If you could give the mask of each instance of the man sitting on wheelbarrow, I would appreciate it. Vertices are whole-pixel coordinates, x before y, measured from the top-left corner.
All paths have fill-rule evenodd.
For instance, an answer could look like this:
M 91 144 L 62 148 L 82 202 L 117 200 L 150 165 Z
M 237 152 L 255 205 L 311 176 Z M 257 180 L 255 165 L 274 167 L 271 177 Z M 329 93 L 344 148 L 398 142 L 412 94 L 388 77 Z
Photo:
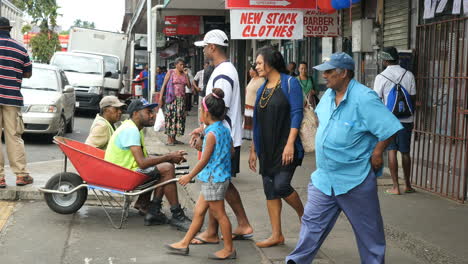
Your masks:
M 110 139 L 105 154 L 105 160 L 129 169 L 141 172 L 149 176 L 154 180 L 162 182 L 175 178 L 175 169 L 174 164 L 178 164 L 186 160 L 183 156 L 187 154 L 183 151 L 176 151 L 163 156 L 157 157 L 148 155 L 145 147 L 143 127 L 153 127 L 155 120 L 155 113 L 154 109 L 158 105 L 149 103 L 144 99 L 135 99 L 129 105 L 127 111 L 131 118 L 123 122 L 121 126 L 116 130 Z M 192 221 L 185 214 L 179 203 L 176 183 L 171 183 L 155 189 L 153 200 L 149 203 L 150 195 L 139 197 L 138 202 L 142 207 L 146 201 L 149 204 L 144 221 L 144 225 L 158 225 L 168 223 L 176 227 L 180 230 L 187 231 Z M 161 213 L 162 199 L 164 194 L 171 206 L 172 217 L 169 221 L 162 211 Z

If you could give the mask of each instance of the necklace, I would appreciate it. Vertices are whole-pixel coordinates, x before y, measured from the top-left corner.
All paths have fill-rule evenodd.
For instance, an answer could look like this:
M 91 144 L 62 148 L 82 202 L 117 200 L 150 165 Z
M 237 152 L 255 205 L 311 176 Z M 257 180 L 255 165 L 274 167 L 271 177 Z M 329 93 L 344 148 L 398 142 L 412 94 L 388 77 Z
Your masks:
M 278 80 L 277 84 L 272 88 L 269 89 L 272 89 L 270 93 L 267 95 L 265 95 L 265 94 L 268 89 L 266 86 L 262 93 L 261 96 L 259 103 L 260 108 L 265 108 L 268 104 L 275 91 L 277 87 L 279 87 L 281 80 Z M 265 103 L 262 103 L 263 102 Z

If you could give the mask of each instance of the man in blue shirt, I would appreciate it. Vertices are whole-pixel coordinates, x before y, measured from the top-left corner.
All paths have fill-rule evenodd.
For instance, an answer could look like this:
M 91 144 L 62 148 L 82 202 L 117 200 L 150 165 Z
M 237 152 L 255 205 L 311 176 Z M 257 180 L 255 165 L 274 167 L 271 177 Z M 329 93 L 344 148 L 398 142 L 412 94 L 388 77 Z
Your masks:
M 383 224 L 377 192 L 376 176 L 380 176 L 383 162 L 383 153 L 397 131 L 402 129 L 401 123 L 383 104 L 374 91 L 353 79 L 354 75 L 354 61 L 350 56 L 344 53 L 335 53 L 324 63 L 313 68 L 322 72 L 328 88 L 315 111 L 320 122 L 316 136 L 316 158 L 317 170 L 311 175 L 311 182 L 308 187 L 308 199 L 302 219 L 299 241 L 295 249 L 286 259 L 287 264 L 301 263 L 311 263 L 324 240 L 333 227 L 342 210 L 352 225 L 354 230 L 362 263 L 384 263 L 385 257 L 385 240 Z

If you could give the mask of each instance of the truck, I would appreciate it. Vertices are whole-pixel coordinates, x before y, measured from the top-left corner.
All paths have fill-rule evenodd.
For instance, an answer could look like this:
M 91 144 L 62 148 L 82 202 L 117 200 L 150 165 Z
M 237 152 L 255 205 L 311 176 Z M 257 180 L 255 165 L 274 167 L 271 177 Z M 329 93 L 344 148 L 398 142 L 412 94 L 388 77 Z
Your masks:
M 55 52 L 50 62 L 50 64 L 55 66 L 63 70 L 69 82 L 75 88 L 76 99 L 75 108 L 79 110 L 89 110 L 97 112 L 99 111 L 99 103 L 104 95 L 117 95 L 117 90 L 105 88 L 105 79 L 111 77 L 112 73 L 104 71 L 104 59 L 100 56 L 89 54 L 66 52 Z
M 99 101 L 102 96 L 109 95 L 118 95 L 124 91 L 123 75 L 127 73 L 127 68 L 124 63 L 128 38 L 126 34 L 87 28 L 71 27 L 68 49 L 69 56 L 79 57 L 82 55 L 90 55 L 100 57 L 103 62 L 103 80 L 102 85 L 99 90 L 100 94 L 94 94 L 97 90 L 93 88 L 88 94 L 84 94 L 86 85 L 81 85 L 78 83 L 79 88 L 76 89 L 77 95 L 77 109 L 85 108 L 91 110 L 99 110 Z M 70 71 L 63 70 L 70 76 Z M 55 61 L 52 59 L 51 64 Z

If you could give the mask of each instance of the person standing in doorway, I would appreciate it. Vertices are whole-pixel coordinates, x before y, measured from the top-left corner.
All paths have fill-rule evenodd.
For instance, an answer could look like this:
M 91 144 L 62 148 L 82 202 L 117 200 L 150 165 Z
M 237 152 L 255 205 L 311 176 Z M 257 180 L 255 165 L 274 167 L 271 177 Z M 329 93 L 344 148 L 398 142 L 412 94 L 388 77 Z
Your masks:
M 191 85 L 193 82 L 194 77 L 193 76 L 190 68 L 188 67 L 187 66 L 184 70 L 184 72 L 188 77 L 189 83 L 186 84 L 185 89 L 185 99 L 186 97 L 185 105 L 187 116 L 189 111 L 190 112 L 192 108 L 192 99 L 193 89 Z
M 240 88 L 237 70 L 232 63 L 228 61 L 227 53 L 227 49 L 229 42 L 227 35 L 221 30 L 210 30 L 204 37 L 202 41 L 195 42 L 196 46 L 203 47 L 203 51 L 206 58 L 213 62 L 215 68 L 210 77 L 205 90 L 206 94 L 211 94 L 214 88 L 219 88 L 223 90 L 224 94 L 224 101 L 227 108 L 227 112 L 223 123 L 230 131 L 233 142 L 234 150 L 231 161 L 231 171 L 233 178 L 239 172 L 240 162 L 240 147 L 242 143 L 242 117 L 240 92 Z M 226 200 L 231 207 L 237 219 L 238 225 L 233 231 L 233 240 L 250 239 L 253 235 L 253 229 L 250 224 L 247 217 L 238 191 L 231 181 L 226 192 Z M 218 224 L 214 216 L 210 213 L 208 228 L 192 240 L 192 244 L 198 244 L 215 243 L 219 242 L 218 231 Z M 204 135 L 204 129 L 201 127 L 192 132 L 192 142 L 197 140 Z
M 301 62 L 299 65 L 299 76 L 297 76 L 297 80 L 298 79 L 305 97 L 309 100 L 308 101 L 314 109 L 315 109 L 319 102 L 318 95 L 319 92 L 312 77 L 308 75 L 308 66 L 306 62 Z
M 166 145 L 173 146 L 176 144 L 184 144 L 176 139 L 176 136 L 180 136 L 184 135 L 185 131 L 186 114 L 185 111 L 185 85 L 191 87 L 189 79 L 184 70 L 185 66 L 185 61 L 181 58 L 177 58 L 175 61 L 175 69 L 169 71 L 165 77 L 160 94 L 160 107 L 164 107 L 163 109 L 165 116 L 165 133 L 168 137 Z M 168 85 L 170 79 L 172 85 Z
M 257 92 L 260 87 L 265 83 L 265 79 L 262 77 L 260 77 L 256 69 L 255 70 L 255 65 L 251 65 L 249 72 L 251 79 L 248 84 L 246 88 L 246 94 L 244 114 L 243 131 L 243 139 L 252 140 L 253 118 L 253 113 Z
M 333 227 L 341 212 L 345 214 L 353 227 L 362 263 L 383 264 L 385 260 L 385 254 L 386 246 L 383 223 L 377 191 L 377 176 L 382 175 L 383 153 L 392 140 L 394 136 L 402 127 L 401 123 L 383 104 L 375 92 L 354 79 L 354 73 L 355 65 L 354 60 L 347 54 L 342 52 L 332 54 L 329 60 L 313 68 L 322 72 L 328 88 L 315 111 L 319 121 L 319 125 L 316 136 L 316 170 L 311 176 L 311 182 L 308 187 L 308 197 L 303 216 L 297 245 L 286 259 L 286 264 L 295 264 L 312 263 L 318 251 Z
M 9 20 L 4 17 L 0 17 L 0 55 L 2 58 L 0 61 L 0 136 L 3 129 L 5 137 L 6 152 L 11 169 L 16 176 L 16 186 L 22 186 L 33 183 L 33 179 L 30 175 L 26 167 L 26 158 L 24 144 L 22 137 L 24 130 L 24 125 L 21 112 L 21 108 L 23 105 L 23 97 L 21 93 L 21 83 L 23 78 L 30 78 L 32 75 L 32 64 L 25 48 L 16 41 L 10 37 L 10 32 L 12 27 Z M 3 152 L 0 148 L 0 188 L 6 188 L 4 166 L 4 159 Z
M 298 134 L 303 117 L 303 95 L 298 79 L 288 75 L 283 57 L 280 52 L 270 47 L 265 47 L 258 50 L 256 61 L 256 69 L 260 76 L 266 78 L 266 82 L 258 90 L 256 98 L 253 119 L 254 126 L 253 133 L 253 141 L 250 152 L 249 161 L 249 167 L 253 172 L 257 172 L 256 165 L 258 156 L 260 168 L 259 172 L 262 176 L 264 191 L 267 201 L 267 206 L 273 235 L 263 241 L 255 243 L 258 247 L 263 248 L 284 244 L 285 239 L 282 233 L 281 220 L 282 198 L 296 211 L 300 221 L 304 211 L 303 205 L 298 194 L 291 185 L 291 181 L 297 166 L 301 166 L 304 155 L 303 146 Z
M 397 49 L 393 47 L 387 47 L 381 52 L 381 56 L 383 63 L 384 71 L 376 76 L 374 83 L 374 90 L 383 101 L 385 105 L 389 104 L 388 99 L 391 92 L 395 85 L 400 84 L 402 89 L 405 89 L 410 96 L 409 100 L 411 104 L 415 102 L 416 92 L 415 78 L 411 72 L 406 70 L 399 65 L 399 57 Z M 395 138 L 388 147 L 388 163 L 393 183 L 393 188 L 386 190 L 386 194 L 392 194 L 399 195 L 400 193 L 398 178 L 398 167 L 397 152 L 400 152 L 402 157 L 402 163 L 405 185 L 404 193 L 411 193 L 415 192 L 411 185 L 410 180 L 411 164 L 410 149 L 414 118 L 412 114 L 405 117 L 398 117 L 404 128 L 398 132 Z
M 289 75 L 295 77 L 299 74 L 296 73 L 297 64 L 293 61 L 288 64 L 287 69 Z

